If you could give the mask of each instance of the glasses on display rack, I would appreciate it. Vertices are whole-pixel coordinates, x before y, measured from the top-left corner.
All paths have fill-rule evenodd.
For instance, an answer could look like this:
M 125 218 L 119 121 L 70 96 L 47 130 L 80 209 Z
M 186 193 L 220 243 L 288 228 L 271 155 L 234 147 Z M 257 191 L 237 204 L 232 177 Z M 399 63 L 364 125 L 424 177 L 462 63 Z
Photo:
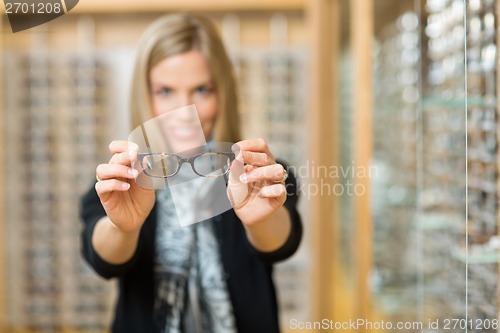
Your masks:
M 374 129 L 374 157 L 391 171 L 386 184 L 391 189 L 403 188 L 407 193 L 414 191 L 416 200 L 406 207 L 399 200 L 393 207 L 388 199 L 379 216 L 375 213 L 374 266 L 384 280 L 381 289 L 399 288 L 387 277 L 405 273 L 401 267 L 412 268 L 399 254 L 422 251 L 421 260 L 414 268 L 426 291 L 424 295 L 418 295 L 425 303 L 422 310 L 442 318 L 462 315 L 467 306 L 470 318 L 496 318 L 498 313 L 497 289 L 499 256 L 498 251 L 498 176 L 497 55 L 497 1 L 428 0 L 425 5 L 426 14 L 407 21 L 413 34 L 408 34 L 399 27 L 391 26 L 390 34 L 382 34 L 376 51 L 374 76 L 384 84 L 375 86 Z M 412 248 L 412 232 L 419 234 L 417 248 Z M 404 60 L 403 54 L 411 55 L 416 54 L 415 62 Z M 469 303 L 466 302 L 465 284 L 469 281 Z M 467 257 L 470 265 L 469 277 L 465 276 Z M 399 258 L 405 265 L 389 266 Z M 416 173 L 417 181 L 412 184 L 408 179 Z M 497 263 L 493 265 L 484 264 L 488 261 Z M 494 255 L 485 255 L 493 249 Z M 407 116 L 400 114 L 405 108 Z M 398 229 L 401 224 L 407 227 Z
M 109 295 L 109 288 L 81 268 L 85 265 L 74 245 L 77 241 L 80 226 L 76 212 L 80 195 L 87 189 L 93 177 L 92 170 L 98 162 L 99 151 L 106 151 L 103 139 L 107 121 L 106 112 L 109 93 L 105 88 L 107 83 L 104 78 L 108 68 L 95 56 L 81 56 L 53 53 L 38 57 L 32 57 L 26 53 L 19 54 L 6 73 L 17 80 L 11 81 L 12 93 L 7 94 L 7 115 L 9 123 L 13 125 L 6 150 L 11 154 L 7 166 L 9 173 L 9 182 L 17 185 L 10 188 L 12 198 L 17 198 L 9 208 L 10 213 L 16 217 L 15 235 L 20 241 L 11 245 L 10 253 L 22 253 L 18 267 L 9 272 L 9 280 L 19 281 L 19 288 L 9 295 L 18 295 L 23 301 L 11 306 L 18 313 L 20 319 L 12 323 L 17 327 L 27 326 L 38 332 L 55 332 L 63 318 L 79 318 L 75 309 L 86 301 L 83 296 L 102 300 Z M 105 302 L 96 302 L 92 322 L 103 331 L 106 326 Z M 78 286 L 83 280 L 90 286 L 100 286 L 79 291 Z M 90 317 L 83 313 L 81 317 L 84 322 Z M 93 305 L 87 301 L 89 312 Z
M 193 171 L 200 177 L 217 178 L 226 175 L 229 171 L 232 162 L 235 158 L 235 154 L 227 152 L 204 152 L 191 157 L 183 157 L 175 154 L 161 153 L 138 153 L 138 160 L 145 174 L 151 177 L 158 178 L 166 178 L 176 176 L 181 168 L 182 164 L 186 163 L 190 164 Z

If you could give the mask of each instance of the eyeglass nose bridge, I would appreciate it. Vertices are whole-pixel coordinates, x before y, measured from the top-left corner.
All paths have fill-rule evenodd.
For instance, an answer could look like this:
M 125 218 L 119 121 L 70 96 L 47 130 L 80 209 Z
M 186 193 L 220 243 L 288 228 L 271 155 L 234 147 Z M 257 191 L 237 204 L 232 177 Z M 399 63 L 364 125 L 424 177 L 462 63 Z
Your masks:
M 200 176 L 204 176 L 197 172 L 195 167 L 194 165 L 194 161 L 198 156 L 202 156 L 201 155 L 191 156 L 193 157 L 188 157 L 188 158 L 176 155 L 174 155 L 177 159 L 178 160 L 178 164 L 177 169 L 173 175 L 169 176 L 170 177 L 177 175 L 181 168 L 184 163 L 186 163 L 190 164 L 191 168 L 195 174 L 199 175 Z

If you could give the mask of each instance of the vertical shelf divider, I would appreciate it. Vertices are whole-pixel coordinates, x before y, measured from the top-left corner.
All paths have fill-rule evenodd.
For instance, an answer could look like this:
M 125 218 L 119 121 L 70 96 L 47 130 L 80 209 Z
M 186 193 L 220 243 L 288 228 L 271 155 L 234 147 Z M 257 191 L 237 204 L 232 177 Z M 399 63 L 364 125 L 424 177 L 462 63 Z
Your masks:
M 373 0 L 353 0 L 351 4 L 350 18 L 351 40 L 353 55 L 353 83 L 355 88 L 352 101 L 353 109 L 353 149 L 354 167 L 362 170 L 369 171 L 372 155 L 372 95 L 372 42 L 374 29 L 373 18 Z M 363 177 L 358 177 L 358 172 L 354 172 L 355 176 L 355 184 L 364 189 L 363 194 L 354 196 L 353 202 L 354 206 L 354 234 L 352 239 L 354 246 L 353 251 L 356 269 L 355 275 L 356 281 L 356 301 L 355 310 L 356 318 L 371 318 L 371 292 L 369 286 L 369 279 L 372 262 L 372 220 L 370 196 L 371 192 L 370 176 L 369 172 Z
M 0 191 L 0 244 L 3 244 L 0 247 L 0 331 L 6 331 L 6 285 L 6 262 L 5 258 L 6 254 L 4 243 L 5 244 L 6 235 L 5 230 L 6 226 L 5 215 L 5 207 L 4 202 L 6 189 L 3 185 Z M 4 34 L 3 27 L 3 15 L 0 15 L 0 102 L 0 116 L 2 119 L 0 122 L 0 184 L 5 184 L 4 171 L 5 173 L 5 144 L 4 140 L 5 132 L 5 120 L 3 117 L 5 116 L 4 103 L 4 98 L 3 94 L 4 90 L 4 86 L 3 77 L 4 79 L 3 38 Z
M 495 90 L 496 98 L 496 107 L 497 126 L 496 131 L 497 137 L 497 143 L 500 142 L 500 128 L 498 125 L 500 122 L 500 55 L 498 51 L 496 53 L 496 92 Z M 500 14 L 500 0 L 495 0 L 495 15 L 496 41 L 497 49 L 500 44 L 500 20 L 499 22 Z M 500 178 L 498 175 L 500 175 L 500 155 L 497 151 L 496 171 L 497 171 L 497 193 L 500 193 Z M 497 207 L 496 217 L 497 223 L 497 235 L 500 235 L 500 207 Z M 500 308 L 500 288 L 497 286 L 497 309 Z M 498 283 L 500 286 L 500 264 L 497 264 L 498 276 Z M 468 201 L 466 204 L 468 205 Z
M 309 158 L 318 166 L 339 166 L 338 114 L 339 90 L 337 77 L 339 72 L 340 52 L 341 0 L 309 0 L 307 10 L 311 41 L 311 56 L 310 60 L 311 82 L 309 122 L 310 144 Z M 335 269 L 336 257 L 339 252 L 339 200 L 338 196 L 318 195 L 311 198 L 310 202 L 312 242 L 312 299 L 312 320 L 320 320 L 324 318 L 332 318 L 336 315 L 335 302 L 335 287 L 339 281 L 339 271 Z M 324 184 L 333 188 L 335 179 L 321 179 L 315 176 L 306 181 L 320 190 Z

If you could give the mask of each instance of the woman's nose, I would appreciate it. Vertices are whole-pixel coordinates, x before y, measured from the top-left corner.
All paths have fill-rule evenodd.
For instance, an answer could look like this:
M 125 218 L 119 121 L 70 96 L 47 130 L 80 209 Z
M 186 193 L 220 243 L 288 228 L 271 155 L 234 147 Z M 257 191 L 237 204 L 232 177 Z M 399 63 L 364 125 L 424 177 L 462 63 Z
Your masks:
M 178 102 L 179 106 L 180 107 L 187 106 L 193 104 L 193 99 L 191 95 L 192 94 L 186 93 L 181 93 L 183 94 L 179 94 Z
M 195 120 L 197 116 L 196 112 L 190 112 L 190 110 L 184 110 L 184 109 L 177 113 L 177 119 L 182 122 L 185 123 L 191 123 Z M 185 104 L 187 105 L 182 105 L 184 106 L 191 105 L 189 104 Z

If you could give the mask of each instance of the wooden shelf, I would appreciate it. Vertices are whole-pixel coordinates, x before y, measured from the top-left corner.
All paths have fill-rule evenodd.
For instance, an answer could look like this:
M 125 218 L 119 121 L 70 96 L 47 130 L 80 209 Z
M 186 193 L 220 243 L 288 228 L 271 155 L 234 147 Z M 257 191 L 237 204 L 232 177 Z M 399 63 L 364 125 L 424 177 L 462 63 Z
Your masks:
M 105 1 L 99 0 L 81 0 L 72 12 L 81 14 L 90 13 L 130 13 L 166 11 L 253 11 L 257 10 L 270 11 L 276 10 L 283 11 L 295 11 L 304 9 L 306 0 L 240 0 L 236 1 L 232 0 L 185 0 L 181 1 L 175 0 L 150 0 L 146 1 L 128 0 L 109 0 Z
M 4 332 L 4 324 L 6 320 L 5 316 L 7 307 L 6 300 L 6 266 L 6 257 L 5 248 L 6 232 L 5 209 L 4 202 L 6 189 L 0 191 L 0 244 L 2 244 L 0 247 L 0 331 Z M 4 143 L 5 123 L 4 118 L 0 123 L 0 183 L 5 185 L 5 166 L 5 147 Z M 3 96 L 4 88 L 3 86 L 4 82 L 4 75 L 3 60 L 0 64 L 0 83 L 0 101 L 4 100 Z M 2 31 L 4 15 L 0 15 L 0 57 L 3 46 L 3 29 Z M 0 115 L 4 115 L 3 103 L 0 103 Z

